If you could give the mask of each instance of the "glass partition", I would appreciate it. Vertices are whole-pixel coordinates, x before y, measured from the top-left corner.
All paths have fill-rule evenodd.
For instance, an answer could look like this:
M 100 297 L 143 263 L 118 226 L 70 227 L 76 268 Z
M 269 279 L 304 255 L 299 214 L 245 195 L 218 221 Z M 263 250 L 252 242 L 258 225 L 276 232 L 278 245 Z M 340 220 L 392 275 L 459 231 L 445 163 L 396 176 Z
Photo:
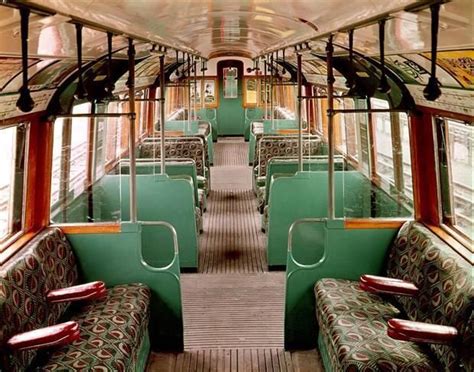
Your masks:
M 85 117 L 57 118 L 54 124 L 52 173 L 51 186 L 51 222 L 56 223 L 75 223 L 118 222 L 122 220 L 121 205 L 121 188 L 120 175 L 111 176 L 110 172 L 114 169 L 123 157 L 128 156 L 129 120 L 127 116 L 111 117 L 103 117 L 83 116 Z M 127 102 L 111 102 L 107 104 L 95 105 L 95 112 L 99 114 L 111 113 L 116 114 L 129 112 Z M 90 114 L 93 106 L 89 103 L 84 103 L 73 107 L 72 114 Z
M 1 252 L 1 244 L 5 242 L 22 230 L 23 226 L 23 209 L 25 174 L 25 165 L 28 124 L 20 124 L 0 129 L 0 146 L 3 154 L 0 158 L 0 249 Z

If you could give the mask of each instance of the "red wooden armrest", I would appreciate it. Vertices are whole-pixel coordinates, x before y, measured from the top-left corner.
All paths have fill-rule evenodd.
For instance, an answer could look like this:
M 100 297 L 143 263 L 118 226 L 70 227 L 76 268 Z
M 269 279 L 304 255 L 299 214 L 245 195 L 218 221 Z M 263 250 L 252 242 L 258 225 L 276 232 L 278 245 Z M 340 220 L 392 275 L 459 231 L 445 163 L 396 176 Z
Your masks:
M 392 338 L 400 340 L 427 343 L 434 343 L 447 344 L 453 342 L 459 333 L 456 328 L 449 326 L 445 326 L 427 323 L 398 319 L 395 318 L 388 321 L 388 325 L 387 334 Z
M 12 350 L 17 351 L 21 351 L 33 349 L 41 349 L 50 347 L 54 347 L 66 345 L 80 338 L 79 326 L 77 322 L 73 321 L 69 321 L 67 322 L 18 334 L 10 338 L 7 342 L 7 346 Z
M 105 283 L 101 281 L 96 281 L 89 283 L 63 288 L 52 290 L 48 292 L 47 296 L 47 300 L 51 303 L 56 303 L 73 301 L 84 300 L 92 300 L 102 298 L 107 294 Z
M 382 293 L 395 295 L 408 296 L 414 296 L 418 294 L 418 289 L 415 284 L 407 281 L 398 279 L 378 276 L 370 275 L 361 275 L 359 285 L 361 289 L 368 292 L 377 293 Z

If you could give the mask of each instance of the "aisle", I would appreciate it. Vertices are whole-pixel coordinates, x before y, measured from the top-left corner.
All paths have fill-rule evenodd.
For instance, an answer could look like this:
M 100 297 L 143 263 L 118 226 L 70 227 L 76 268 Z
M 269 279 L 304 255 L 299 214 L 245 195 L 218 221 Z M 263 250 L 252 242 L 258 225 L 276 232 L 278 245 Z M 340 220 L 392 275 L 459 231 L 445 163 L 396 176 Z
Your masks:
M 256 208 L 256 199 L 252 191 L 251 168 L 247 163 L 248 144 L 239 138 L 223 138 L 215 146 L 215 164 L 211 169 L 211 192 L 208 202 L 207 211 L 204 215 L 204 233 L 200 235 L 199 273 L 240 273 L 263 272 L 267 269 L 265 249 L 265 236 L 260 230 L 260 215 Z
M 199 267 L 197 273 L 181 275 L 184 327 L 184 353 L 151 353 L 147 371 L 190 372 L 196 371 L 217 372 L 229 371 L 242 372 L 252 371 L 259 372 L 320 372 L 322 368 L 316 351 L 286 353 L 283 348 L 285 272 L 267 272 L 265 248 L 266 237 L 260 230 L 260 215 L 256 208 L 256 198 L 252 190 L 251 168 L 247 163 L 247 144 L 241 138 L 220 138 L 215 145 L 215 164 L 211 169 L 212 185 L 206 213 L 204 215 L 204 232 L 200 237 Z

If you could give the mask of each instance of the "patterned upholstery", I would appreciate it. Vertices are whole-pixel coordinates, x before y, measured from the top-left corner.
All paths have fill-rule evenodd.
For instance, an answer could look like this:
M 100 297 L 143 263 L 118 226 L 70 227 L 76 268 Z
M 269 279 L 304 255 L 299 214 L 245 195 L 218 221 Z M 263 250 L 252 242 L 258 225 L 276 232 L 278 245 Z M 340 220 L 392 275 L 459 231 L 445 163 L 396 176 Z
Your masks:
M 420 294 L 413 298 L 405 297 L 389 298 L 367 293 L 359 289 L 358 283 L 340 279 L 322 279 L 316 283 L 315 289 L 317 316 L 320 329 L 320 335 L 327 350 L 332 368 L 336 371 L 436 371 L 441 369 L 447 371 L 460 371 L 459 361 L 465 364 L 465 370 L 472 370 L 472 312 L 473 301 L 472 284 L 472 270 L 469 264 L 449 251 L 450 248 L 426 228 L 415 222 L 407 222 L 400 230 L 390 250 L 387 266 L 387 276 L 412 281 L 420 288 Z M 388 320 L 394 317 L 407 317 L 412 320 L 454 326 L 459 330 L 463 346 L 456 349 L 446 345 L 421 345 L 392 339 L 386 335 Z
M 472 314 L 474 307 L 474 293 L 472 279 L 472 268 L 470 264 L 459 256 L 452 254 L 452 250 L 440 239 L 423 226 L 414 222 L 404 224 L 398 235 L 388 258 L 387 276 L 404 279 L 415 283 L 420 290 L 420 295 L 415 298 L 397 298 L 408 318 L 412 320 L 437 324 L 454 326 L 462 332 L 466 326 L 466 321 Z M 449 370 L 456 370 L 457 353 L 453 347 L 433 344 L 431 348 L 445 368 Z
M 400 311 L 381 297 L 359 290 L 357 282 L 339 279 L 322 279 L 315 285 L 315 294 L 318 299 L 316 312 L 322 338 L 327 347 L 331 365 L 333 371 L 436 371 L 436 364 L 432 362 L 430 356 L 423 347 L 411 342 L 400 342 L 389 337 L 386 330 L 386 322 L 391 318 L 400 316 Z
M 206 167 L 208 166 L 207 153 L 205 142 L 201 138 L 191 137 L 182 137 L 178 138 L 167 138 L 165 141 L 166 158 L 182 158 L 193 159 L 196 165 L 197 174 L 200 176 L 206 176 Z M 161 145 L 158 139 L 153 142 L 145 142 L 139 146 L 137 157 L 142 158 L 159 158 L 161 153 Z
M 136 361 L 139 344 L 145 334 L 148 324 L 149 289 L 140 284 L 116 287 L 108 290 L 108 296 L 106 300 L 91 302 L 81 308 L 76 308 L 77 304 L 50 304 L 46 302 L 46 294 L 52 289 L 62 288 L 78 284 L 78 275 L 75 257 L 71 247 L 64 234 L 58 228 L 46 229 L 28 243 L 26 247 L 0 269 L 0 346 L 15 334 L 59 323 L 71 317 L 80 323 L 81 338 L 73 344 L 56 351 L 52 355 L 51 363 L 60 363 L 55 367 L 48 361 L 49 355 L 35 351 L 8 353 L 3 350 L 7 358 L 0 357 L 0 371 L 23 371 L 36 365 L 39 370 L 45 370 L 42 365 L 48 364 L 47 370 L 102 370 L 102 356 L 106 354 L 110 368 L 104 370 L 132 370 Z M 76 363 L 87 362 L 90 368 L 75 368 L 66 367 L 67 363 Z M 106 338 L 107 347 L 101 346 Z M 107 352 L 110 346 L 112 357 Z M 112 341 L 116 337 L 118 341 Z
M 132 371 L 137 362 L 138 352 L 147 330 L 149 315 L 150 290 L 142 284 L 118 285 L 109 290 L 106 299 L 92 302 L 81 308 L 71 319 L 79 322 L 81 338 L 71 344 L 54 351 L 48 358 L 48 362 L 41 367 L 41 371 L 54 371 L 58 370 L 69 371 L 77 370 Z
M 258 162 L 256 169 L 257 175 L 261 177 L 266 175 L 266 172 L 268 161 L 272 158 L 284 156 L 298 156 L 298 137 L 274 136 L 264 136 L 259 141 L 257 146 Z M 303 140 L 303 154 L 307 156 L 310 155 L 318 155 L 321 149 L 321 139 L 317 136 L 305 136 Z
M 45 301 L 47 292 L 53 289 L 70 286 L 77 284 L 78 276 L 76 267 L 75 258 L 63 233 L 58 228 L 46 230 L 36 237 L 16 256 L 11 259 L 5 266 L 0 269 L 0 345 L 15 334 L 56 324 L 61 316 L 66 310 L 68 304 L 60 304 L 50 307 Z M 9 358 L 9 366 L 4 370 L 20 371 L 25 369 L 32 361 L 36 355 L 35 351 L 13 353 Z

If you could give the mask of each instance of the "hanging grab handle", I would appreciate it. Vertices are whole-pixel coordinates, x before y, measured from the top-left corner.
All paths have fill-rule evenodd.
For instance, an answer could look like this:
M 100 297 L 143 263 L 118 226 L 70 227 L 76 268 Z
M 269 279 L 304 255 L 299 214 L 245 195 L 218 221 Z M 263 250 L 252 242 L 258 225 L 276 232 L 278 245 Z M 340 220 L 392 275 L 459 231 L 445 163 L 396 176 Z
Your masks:
M 440 3 L 437 3 L 430 6 L 432 20 L 431 25 L 431 35 L 432 39 L 431 52 L 431 75 L 427 85 L 423 91 L 424 96 L 427 100 L 432 101 L 436 100 L 442 93 L 440 88 L 440 84 L 436 76 L 436 68 L 438 35 L 439 25 L 439 19 Z
M 23 112 L 30 112 L 34 108 L 35 104 L 31 96 L 30 91 L 28 87 L 28 42 L 29 24 L 29 20 L 30 10 L 26 8 L 20 8 L 21 24 L 21 37 L 22 59 L 22 77 L 23 79 L 22 86 L 20 89 L 20 96 L 16 104 L 17 108 Z
M 385 34 L 385 27 L 386 19 L 379 20 L 379 37 L 380 51 L 381 73 L 381 77 L 379 86 L 378 91 L 382 93 L 389 93 L 391 89 L 386 77 L 385 56 L 384 46 Z
M 355 81 L 354 77 L 355 71 L 353 57 L 353 43 L 354 29 L 351 29 L 348 34 L 349 40 L 349 62 L 350 66 L 349 70 L 349 74 L 345 84 L 347 88 L 351 89 L 355 88 Z
M 83 81 L 82 70 L 82 30 L 83 26 L 80 24 L 75 24 L 76 30 L 76 39 L 77 51 L 78 73 L 78 85 L 76 91 L 75 98 L 79 100 L 83 99 L 87 97 L 87 93 L 84 87 Z
M 112 44 L 113 35 L 111 32 L 107 32 L 107 43 L 108 47 L 107 62 L 107 75 L 106 92 L 108 97 L 113 98 L 113 92 L 115 88 L 115 86 L 112 80 Z

